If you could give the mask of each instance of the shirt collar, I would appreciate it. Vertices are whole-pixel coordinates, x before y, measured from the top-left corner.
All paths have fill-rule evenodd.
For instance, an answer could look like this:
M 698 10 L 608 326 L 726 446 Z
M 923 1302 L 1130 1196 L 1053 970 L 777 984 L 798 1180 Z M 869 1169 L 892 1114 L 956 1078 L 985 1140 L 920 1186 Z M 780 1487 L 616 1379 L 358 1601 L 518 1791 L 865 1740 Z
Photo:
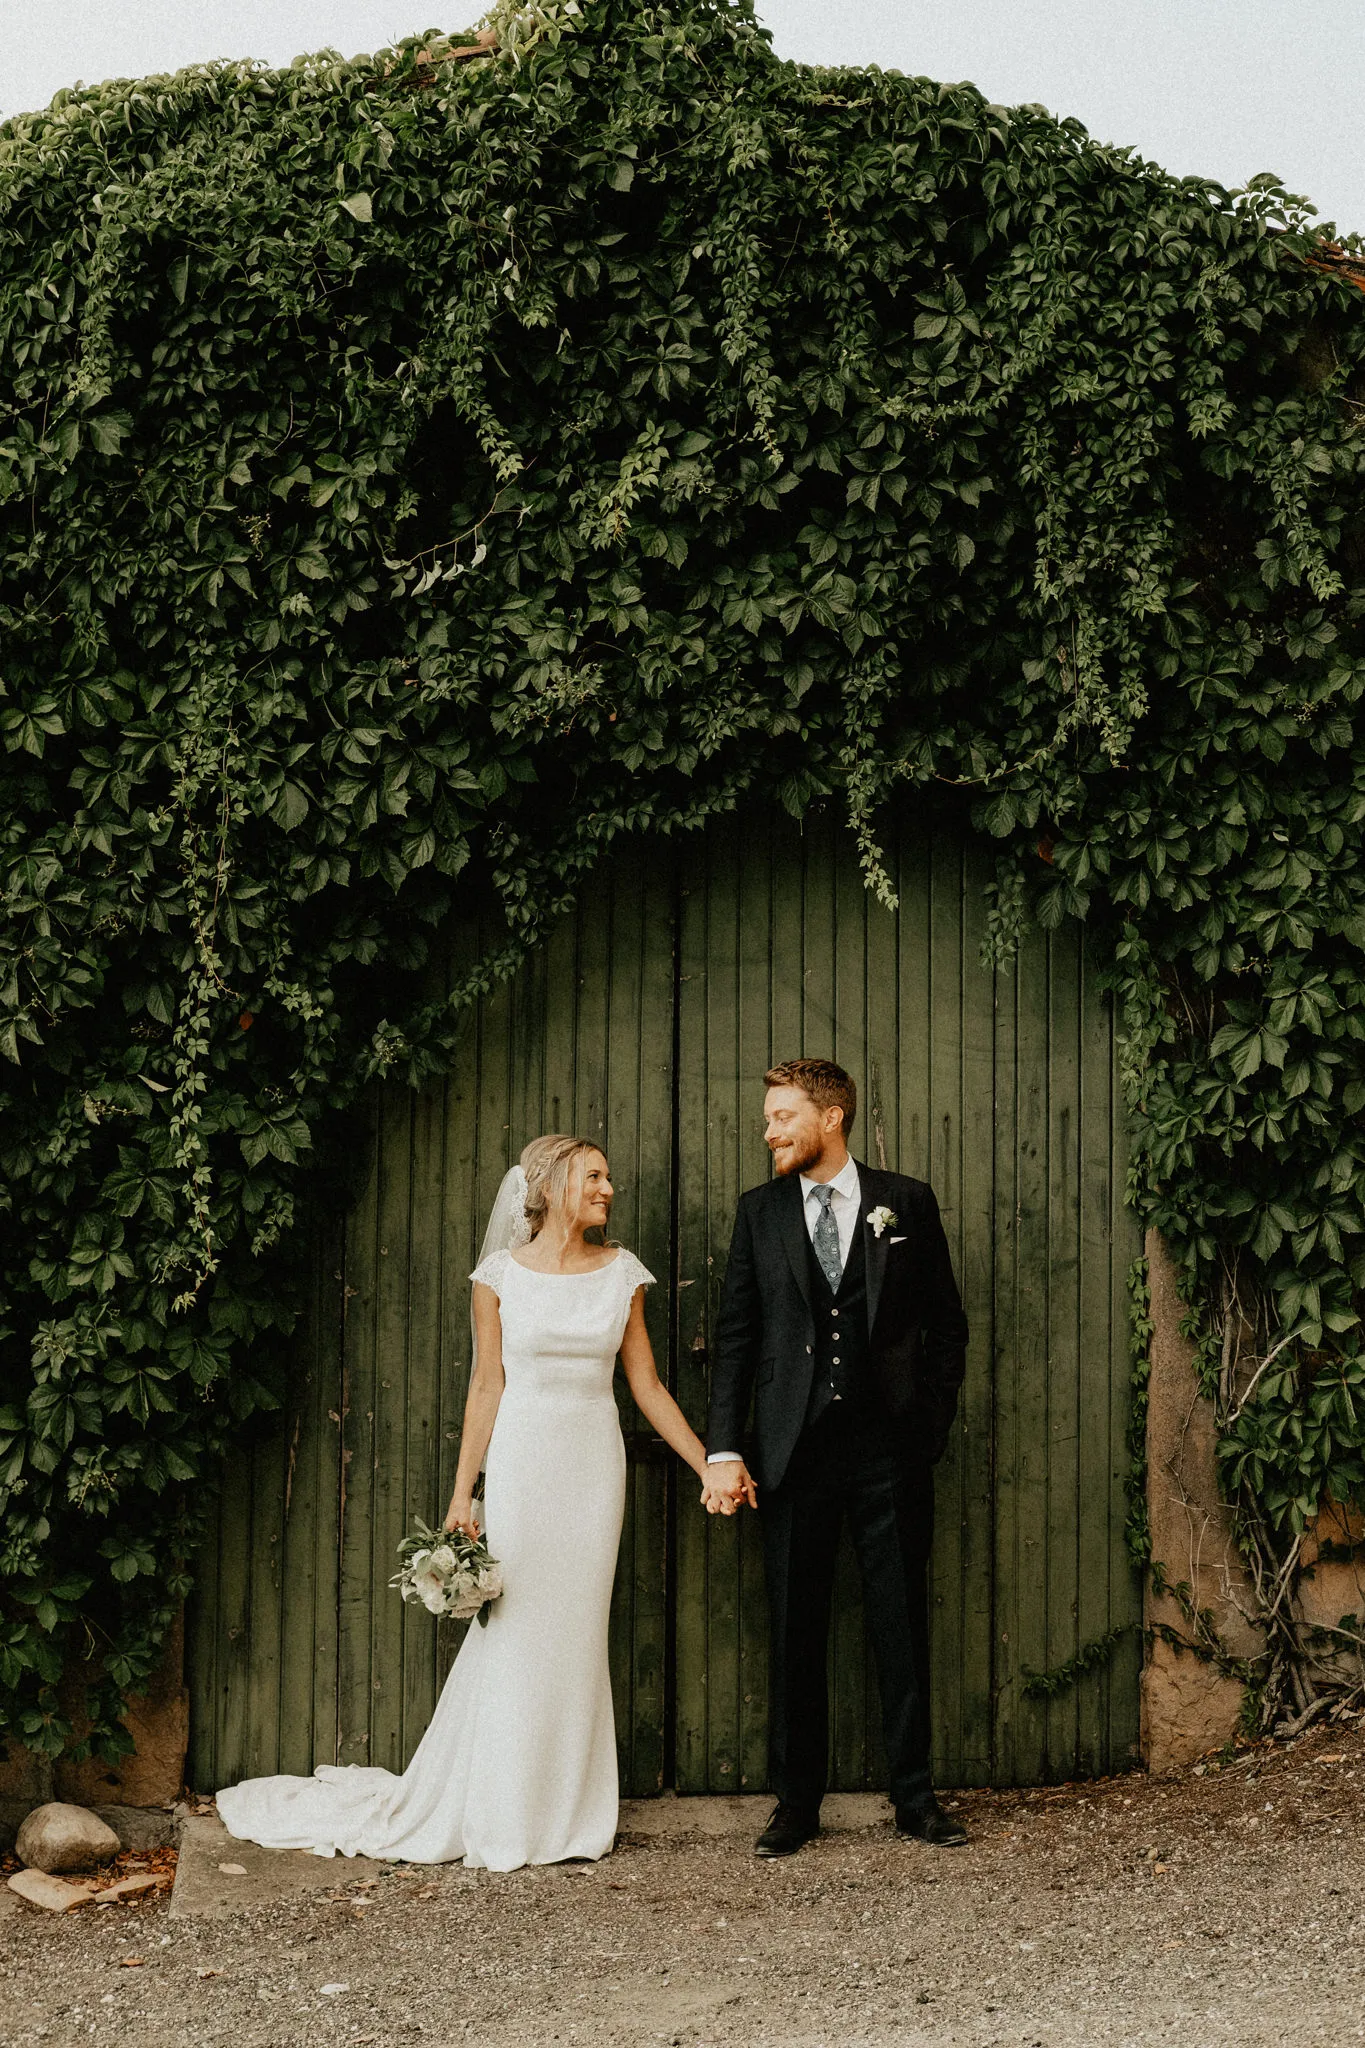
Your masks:
M 855 1159 L 850 1155 L 843 1169 L 829 1183 L 819 1183 L 803 1174 L 801 1180 L 803 1202 L 808 1201 L 813 1190 L 821 1185 L 829 1185 L 832 1190 L 848 1200 L 855 1202 L 859 1199 L 859 1179 Z

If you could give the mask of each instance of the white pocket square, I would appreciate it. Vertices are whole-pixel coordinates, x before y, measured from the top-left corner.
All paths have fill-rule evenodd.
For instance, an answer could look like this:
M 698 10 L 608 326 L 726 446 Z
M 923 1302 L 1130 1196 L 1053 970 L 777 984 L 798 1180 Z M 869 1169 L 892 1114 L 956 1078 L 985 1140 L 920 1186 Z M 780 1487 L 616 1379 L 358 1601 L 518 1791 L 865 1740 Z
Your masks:
M 889 1241 L 890 1245 L 894 1245 L 906 1242 L 906 1236 L 892 1236 Z

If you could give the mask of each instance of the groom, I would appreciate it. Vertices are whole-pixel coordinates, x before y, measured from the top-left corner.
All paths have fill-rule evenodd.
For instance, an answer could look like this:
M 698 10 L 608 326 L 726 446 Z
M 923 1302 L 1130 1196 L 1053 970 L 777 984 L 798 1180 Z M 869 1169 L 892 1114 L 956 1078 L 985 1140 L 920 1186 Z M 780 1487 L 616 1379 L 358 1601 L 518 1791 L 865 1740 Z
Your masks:
M 847 1151 L 857 1094 L 849 1074 L 831 1061 L 797 1058 L 765 1074 L 765 1133 L 777 1178 L 740 1198 L 713 1349 L 706 1502 L 712 1511 L 731 1512 L 745 1500 L 759 1508 L 764 1544 L 770 1632 L 770 1776 L 779 1802 L 755 1849 L 764 1858 L 791 1854 L 818 1832 L 829 1741 L 826 1652 L 838 1529 L 847 1513 L 862 1577 L 866 1621 L 877 1662 L 892 1799 L 899 1831 L 942 1847 L 965 1843 L 966 1832 L 939 1807 L 931 1786 L 926 1569 L 933 1532 L 932 1466 L 946 1445 L 963 1376 L 967 1327 L 935 1198 L 928 1184 L 861 1165 Z M 751 1398 L 753 1475 L 741 1455 Z

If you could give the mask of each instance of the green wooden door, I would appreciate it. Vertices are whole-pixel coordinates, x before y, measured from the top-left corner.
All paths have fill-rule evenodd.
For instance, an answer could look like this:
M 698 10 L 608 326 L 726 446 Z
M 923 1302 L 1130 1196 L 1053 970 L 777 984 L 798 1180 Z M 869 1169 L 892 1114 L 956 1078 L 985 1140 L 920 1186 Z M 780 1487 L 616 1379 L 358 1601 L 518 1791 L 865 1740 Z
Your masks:
M 377 1098 L 366 1187 L 352 1214 L 313 1249 L 310 1316 L 283 1425 L 233 1459 L 191 1617 L 192 1781 L 202 1787 L 333 1759 L 401 1767 L 416 1746 L 457 1639 L 387 1591 L 395 1544 L 414 1514 L 439 1513 L 452 1483 L 469 1354 L 467 1277 L 499 1178 L 528 1136 L 573 1128 L 608 1144 L 619 1197 L 613 1227 L 659 1276 L 648 1310 L 657 1356 L 695 1422 L 705 1417 L 707 1350 L 735 1199 L 768 1171 L 759 1118 L 764 1067 L 798 1051 L 831 1053 L 855 1073 L 862 1101 L 855 1151 L 934 1181 L 949 1229 L 973 1331 L 961 1422 L 940 1480 L 933 1591 L 937 1768 L 942 1782 L 1026 1782 L 1105 1769 L 1125 1759 L 1137 1734 L 1137 1640 L 1047 1708 L 1022 1700 L 1023 1670 L 1054 1665 L 1139 1610 L 1121 1539 L 1127 1376 L 1126 1272 L 1136 1244 L 1120 1198 L 1124 1163 L 1109 1020 L 1075 933 L 1031 938 L 1015 971 L 990 977 L 977 965 L 982 877 L 970 857 L 907 832 L 894 854 L 902 908 L 893 916 L 869 898 L 839 827 L 749 818 L 713 828 L 703 843 L 618 860 L 535 961 L 480 1009 L 447 1085 L 417 1098 L 392 1089 Z M 761 1564 L 753 1523 L 707 1520 L 691 1477 L 662 1457 L 622 1395 L 631 1477 L 611 1642 L 624 1789 L 759 1790 L 766 1779 L 766 1654 Z M 836 1785 L 880 1783 L 878 1716 L 852 1560 L 844 1547 L 831 1658 Z M 480 942 L 471 930 L 454 939 L 454 967 Z
M 1110 1020 L 1076 932 L 1031 936 L 1014 971 L 991 976 L 979 966 L 984 864 L 909 828 L 891 854 L 900 910 L 890 915 L 865 891 L 847 835 L 832 821 L 798 829 L 748 820 L 718 828 L 684 877 L 679 923 L 678 1394 L 694 1422 L 705 1414 L 709 1338 L 737 1194 L 768 1176 L 760 1110 L 765 1067 L 797 1054 L 832 1056 L 851 1071 L 861 1091 L 854 1154 L 931 1181 L 940 1201 L 973 1334 L 958 1426 L 938 1478 L 932 1589 L 935 1768 L 943 1784 L 1014 1783 L 1100 1772 L 1126 1759 L 1137 1739 L 1138 1589 L 1122 1543 L 1128 1376 L 1127 1275 L 1138 1241 L 1122 1202 L 1125 1163 Z M 765 1784 L 766 1629 L 758 1530 L 752 1521 L 679 1516 L 677 1526 L 676 1759 L 679 1790 L 732 1791 Z M 834 1785 L 847 1789 L 883 1786 L 878 1705 L 851 1547 L 843 1540 L 830 1661 Z M 1135 1627 L 1111 1663 L 1047 1707 L 1022 1698 L 1023 1673 L 1064 1663 L 1085 1643 L 1121 1624 Z

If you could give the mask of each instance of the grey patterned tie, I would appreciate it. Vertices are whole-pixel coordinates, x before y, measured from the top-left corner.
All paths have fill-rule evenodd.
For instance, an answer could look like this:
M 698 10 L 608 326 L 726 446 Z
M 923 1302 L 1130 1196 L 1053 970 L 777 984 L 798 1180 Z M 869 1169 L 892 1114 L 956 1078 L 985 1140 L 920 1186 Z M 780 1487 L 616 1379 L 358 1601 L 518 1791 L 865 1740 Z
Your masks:
M 840 1249 L 838 1229 L 832 1213 L 832 1187 L 818 1183 L 814 1191 L 820 1209 L 813 1236 L 813 1244 L 817 1259 L 832 1291 L 837 1294 L 841 1282 L 843 1269 Z

